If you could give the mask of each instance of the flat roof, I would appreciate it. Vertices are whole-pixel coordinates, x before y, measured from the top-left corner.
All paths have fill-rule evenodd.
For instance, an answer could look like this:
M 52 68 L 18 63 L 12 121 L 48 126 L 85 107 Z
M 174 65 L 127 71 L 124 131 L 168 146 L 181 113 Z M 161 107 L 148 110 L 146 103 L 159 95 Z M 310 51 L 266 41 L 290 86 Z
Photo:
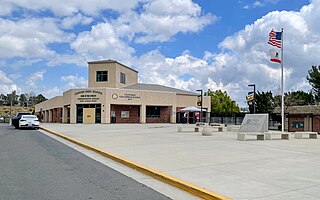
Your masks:
M 122 66 L 127 68 L 137 73 L 138 73 L 138 71 L 131 68 L 115 60 L 107 59 L 109 60 L 104 60 L 90 61 L 86 63 L 91 64 L 96 64 L 111 63 L 116 63 L 122 65 Z
M 289 106 L 285 109 L 285 113 L 292 114 L 315 114 L 319 115 L 320 113 L 320 105 L 302 105 L 300 106 Z M 281 112 L 281 107 L 276 107 L 273 112 L 274 113 L 280 114 Z

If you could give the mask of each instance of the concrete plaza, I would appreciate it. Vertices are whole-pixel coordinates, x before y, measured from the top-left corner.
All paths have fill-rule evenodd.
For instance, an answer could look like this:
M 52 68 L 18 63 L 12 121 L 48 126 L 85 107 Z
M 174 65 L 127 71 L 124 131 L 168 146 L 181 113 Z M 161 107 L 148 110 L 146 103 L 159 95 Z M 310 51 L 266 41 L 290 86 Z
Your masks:
M 294 139 L 292 135 L 290 140 L 271 140 L 259 141 L 255 140 L 237 141 L 236 132 L 216 132 L 211 136 L 203 136 L 198 132 L 177 132 L 178 124 L 95 124 L 91 125 L 79 124 L 40 124 L 45 128 L 62 134 L 140 164 L 220 194 L 235 199 L 268 199 L 272 200 L 287 199 L 320 199 L 320 172 L 320 139 Z

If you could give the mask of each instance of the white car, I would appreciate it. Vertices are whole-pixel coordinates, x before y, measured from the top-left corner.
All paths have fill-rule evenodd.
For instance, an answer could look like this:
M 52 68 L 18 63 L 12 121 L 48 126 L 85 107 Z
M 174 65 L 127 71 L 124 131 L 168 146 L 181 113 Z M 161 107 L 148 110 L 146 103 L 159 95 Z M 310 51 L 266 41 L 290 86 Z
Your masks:
M 19 126 L 20 130 L 22 128 L 30 128 L 39 129 L 39 122 L 38 118 L 34 115 L 22 115 L 20 120 L 19 121 Z

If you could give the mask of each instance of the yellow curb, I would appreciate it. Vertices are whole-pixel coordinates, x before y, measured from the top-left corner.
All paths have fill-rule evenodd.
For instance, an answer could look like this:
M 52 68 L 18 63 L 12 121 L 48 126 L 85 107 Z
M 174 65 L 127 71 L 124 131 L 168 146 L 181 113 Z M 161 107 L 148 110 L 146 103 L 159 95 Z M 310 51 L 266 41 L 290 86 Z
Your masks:
M 191 194 L 204 199 L 213 200 L 230 200 L 230 198 L 225 197 L 219 194 L 212 192 L 200 187 L 184 181 L 165 174 L 152 169 L 147 167 L 133 162 L 129 160 L 125 159 L 113 154 L 99 149 L 79 141 L 63 135 L 45 128 L 41 127 L 39 128 L 41 129 L 71 142 L 81 146 L 89 150 L 91 150 L 101 155 L 120 163 L 125 165 L 142 173 L 149 176 L 171 185 L 172 186 L 179 188 Z

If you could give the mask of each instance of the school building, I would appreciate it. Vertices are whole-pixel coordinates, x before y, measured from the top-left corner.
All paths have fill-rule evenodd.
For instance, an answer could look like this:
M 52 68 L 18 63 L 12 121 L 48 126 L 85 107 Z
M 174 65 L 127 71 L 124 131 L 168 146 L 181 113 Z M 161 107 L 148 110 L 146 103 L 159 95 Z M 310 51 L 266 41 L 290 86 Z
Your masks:
M 320 105 L 304 105 L 302 106 L 288 106 L 285 110 L 285 130 L 290 131 L 288 132 L 303 131 L 309 131 L 316 132 L 320 133 Z M 277 107 L 274 111 L 273 113 L 281 115 L 281 108 Z
M 138 83 L 138 71 L 133 69 L 113 60 L 102 60 L 97 61 L 88 62 L 88 88 L 83 88 L 71 89 L 64 92 L 62 96 L 57 96 L 41 103 L 37 104 L 35 108 L 36 115 L 40 117 L 43 122 L 74 123 L 168 123 L 176 123 L 181 116 L 180 109 L 190 106 L 201 107 L 197 105 L 199 93 L 192 92 L 155 84 Z M 211 99 L 207 96 L 203 96 L 202 105 L 204 113 L 211 111 Z

